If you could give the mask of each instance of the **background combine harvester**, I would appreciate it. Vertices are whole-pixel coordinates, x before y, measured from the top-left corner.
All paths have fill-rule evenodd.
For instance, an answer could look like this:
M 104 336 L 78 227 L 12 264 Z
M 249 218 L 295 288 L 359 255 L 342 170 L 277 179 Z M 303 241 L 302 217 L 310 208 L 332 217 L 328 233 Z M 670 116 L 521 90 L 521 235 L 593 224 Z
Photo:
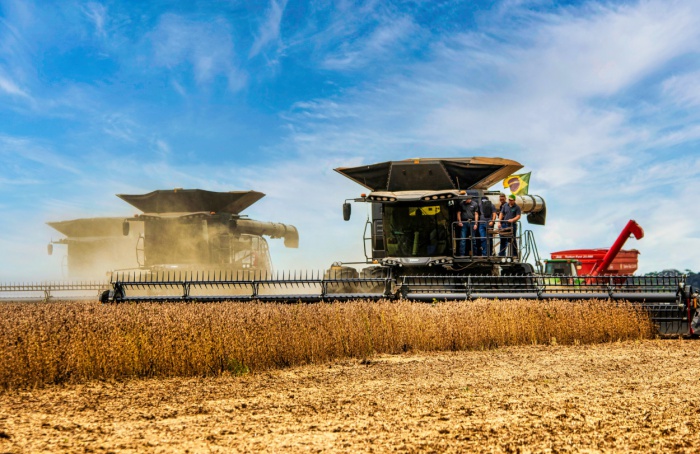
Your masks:
M 282 238 L 286 247 L 297 248 L 299 240 L 297 228 L 291 225 L 253 220 L 239 213 L 262 198 L 265 194 L 254 191 L 213 192 L 196 189 L 176 189 L 171 191 L 162 190 L 140 195 L 117 195 L 144 213 L 122 221 L 123 236 L 129 236 L 132 225 L 143 226 L 143 234 L 137 243 L 135 252 L 139 268 L 134 270 L 121 270 L 113 273 L 112 282 L 127 282 L 144 284 L 130 286 L 130 296 L 149 298 L 156 296 L 163 298 L 183 297 L 181 282 L 194 279 L 210 279 L 223 276 L 234 276 L 238 279 L 256 279 L 273 271 L 268 244 L 264 237 Z M 101 300 L 124 298 L 124 286 L 113 286 L 113 291 L 102 293 Z M 211 289 L 197 286 L 193 294 L 189 295 L 189 287 L 184 286 L 185 296 L 202 296 L 212 294 Z
M 81 280 L 105 280 L 109 271 L 116 269 L 134 268 L 138 266 L 135 252 L 138 241 L 143 235 L 143 223 L 135 224 L 128 235 L 123 235 L 123 217 L 101 217 L 99 218 L 88 218 L 46 223 L 66 237 L 52 242 L 47 246 L 49 255 L 54 254 L 54 244 L 66 248 L 62 261 L 62 270 L 64 277 L 72 281 Z
M 110 270 L 121 268 L 133 268 L 137 266 L 135 250 L 137 243 L 143 232 L 143 224 L 136 224 L 129 235 L 123 235 L 122 229 L 123 217 L 100 217 L 51 222 L 46 223 L 65 237 L 50 241 L 47 248 L 48 254 L 61 253 L 61 268 L 62 280 L 37 282 L 5 283 L 0 284 L 0 300 L 48 300 L 52 298 L 71 299 L 93 299 L 111 287 L 108 278 Z
M 268 273 L 272 271 L 272 263 L 266 237 L 283 239 L 286 247 L 297 248 L 299 239 L 297 229 L 291 225 L 249 219 L 240 213 L 265 195 L 255 191 L 214 192 L 197 189 L 156 190 L 145 195 L 117 195 L 144 213 L 129 218 L 119 217 L 87 218 L 47 223 L 66 237 L 49 243 L 48 252 L 53 255 L 55 246 L 65 247 L 62 265 L 66 279 L 62 281 L 8 284 L 0 284 L 1 299 L 40 299 L 61 298 L 65 299 L 94 298 L 108 299 L 114 287 L 109 278 L 114 273 L 118 279 L 134 281 L 165 282 L 184 279 L 193 274 L 201 277 L 208 273 L 238 273 L 242 275 Z M 168 286 L 146 288 L 140 295 L 168 295 Z
M 491 187 L 523 167 L 518 163 L 504 158 L 413 159 L 335 170 L 367 188 L 370 192 L 343 204 L 343 214 L 346 221 L 351 216 L 351 202 L 371 204 L 364 236 L 365 262 L 337 262 L 324 273 L 305 272 L 273 275 L 229 273 L 194 275 L 154 282 L 115 276 L 112 301 L 164 300 L 223 300 L 304 301 L 399 298 L 425 301 L 466 300 L 478 298 L 539 299 L 597 299 L 628 300 L 647 308 L 663 333 L 693 333 L 699 323 L 696 314 L 696 295 L 682 276 L 649 277 L 594 275 L 570 282 L 560 276 L 539 274 L 528 260 L 540 263 L 534 237 L 530 230 L 524 230 L 519 222 L 512 226 L 488 229 L 486 236 L 466 239 L 455 221 L 459 203 L 470 195 L 477 200 L 485 197 L 498 207 L 498 192 L 488 191 Z M 530 224 L 545 225 L 546 205 L 541 197 L 534 195 L 517 196 L 517 203 Z M 492 240 L 485 253 L 469 246 L 460 254 L 460 242 Z M 179 294 L 159 294 L 158 289 L 179 289 Z M 148 289 L 144 297 L 134 293 Z M 358 271 L 357 265 L 366 265 Z

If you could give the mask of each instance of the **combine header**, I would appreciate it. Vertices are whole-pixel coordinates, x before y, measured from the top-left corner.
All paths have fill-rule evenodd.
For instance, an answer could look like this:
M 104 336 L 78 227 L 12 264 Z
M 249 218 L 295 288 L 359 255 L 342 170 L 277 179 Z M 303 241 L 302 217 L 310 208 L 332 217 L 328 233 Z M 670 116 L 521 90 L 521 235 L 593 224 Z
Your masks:
M 411 159 L 335 170 L 370 190 L 359 198 L 346 200 L 343 206 L 344 220 L 351 219 L 351 202 L 371 204 L 371 215 L 365 226 L 365 262 L 336 262 L 323 273 L 272 273 L 267 270 L 227 269 L 197 271 L 184 269 L 155 272 L 148 274 L 114 273 L 112 279 L 113 292 L 106 301 L 202 301 L 225 300 L 296 301 L 343 301 L 355 299 L 409 299 L 423 301 L 466 300 L 481 298 L 566 299 L 574 300 L 595 299 L 627 300 L 648 309 L 663 334 L 692 334 L 700 328 L 697 312 L 697 294 L 686 284 L 683 276 L 641 277 L 612 272 L 623 241 L 607 251 L 588 276 L 572 278 L 572 274 L 539 274 L 528 260 L 541 264 L 532 232 L 522 228 L 520 219 L 481 220 L 477 223 L 461 222 L 456 213 L 464 207 L 462 202 L 470 199 L 479 205 L 482 212 L 490 212 L 489 203 L 498 213 L 502 203 L 499 193 L 487 190 L 522 167 L 519 163 L 506 159 L 477 157 L 446 159 Z M 546 203 L 537 195 L 517 196 L 509 206 L 517 205 L 530 224 L 545 225 Z M 642 232 L 635 223 L 622 232 L 625 240 L 632 234 L 641 239 Z M 234 217 L 226 219 L 245 231 L 255 226 Z M 144 221 L 148 237 L 150 214 L 133 218 Z M 197 218 L 212 223 L 214 214 L 200 214 Z M 163 215 L 157 215 L 151 221 L 164 222 Z M 282 235 L 282 230 L 268 231 L 269 235 Z M 154 209 L 134 204 L 145 212 Z

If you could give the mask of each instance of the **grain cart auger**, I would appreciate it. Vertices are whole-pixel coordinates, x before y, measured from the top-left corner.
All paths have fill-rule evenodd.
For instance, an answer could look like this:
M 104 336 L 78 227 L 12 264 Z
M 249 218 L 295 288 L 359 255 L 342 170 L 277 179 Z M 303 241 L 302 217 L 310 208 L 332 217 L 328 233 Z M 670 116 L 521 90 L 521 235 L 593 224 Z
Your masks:
M 662 334 L 691 334 L 699 328 L 697 318 L 695 329 L 692 325 L 692 320 L 696 317 L 697 297 L 689 286 L 685 286 L 685 277 L 681 276 L 630 276 L 637 270 L 639 251 L 635 249 L 627 250 L 621 249 L 631 236 L 639 240 L 644 237 L 644 231 L 636 221 L 630 220 L 623 229 L 611 247 L 605 248 L 568 250 L 551 253 L 552 258 L 544 261 L 545 265 L 544 283 L 547 291 L 554 293 L 558 291 L 575 294 L 582 289 L 594 292 L 604 290 L 607 284 L 613 288 L 620 288 L 622 293 L 634 292 L 628 299 L 639 303 L 649 312 Z

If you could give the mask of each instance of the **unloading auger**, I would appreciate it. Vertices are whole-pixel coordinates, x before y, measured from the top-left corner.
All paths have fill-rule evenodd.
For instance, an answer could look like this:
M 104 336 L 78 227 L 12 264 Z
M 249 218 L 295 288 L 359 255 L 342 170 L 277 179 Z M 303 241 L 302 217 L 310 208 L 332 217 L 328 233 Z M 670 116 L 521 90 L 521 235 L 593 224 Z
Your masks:
M 489 224 L 483 233 L 463 234 L 455 216 L 461 201 L 468 198 L 500 208 L 499 193 L 488 189 L 523 167 L 520 163 L 508 159 L 476 157 L 444 159 L 410 159 L 334 170 L 366 187 L 370 191 L 343 204 L 343 219 L 350 220 L 351 202 L 371 204 L 371 217 L 367 220 L 365 230 L 365 267 L 357 271 L 357 263 L 337 262 L 324 272 L 275 273 L 251 270 L 159 270 L 145 275 L 128 272 L 114 273 L 111 282 L 113 289 L 109 301 L 219 301 L 223 300 L 292 302 L 343 301 L 358 299 L 404 299 L 420 301 L 470 300 L 481 298 L 517 299 L 566 299 L 571 300 L 604 299 L 634 302 L 648 310 L 662 333 L 692 334 L 700 329 L 697 311 L 697 293 L 687 284 L 683 276 L 646 277 L 621 275 L 571 276 L 544 275 L 539 267 L 541 263 L 533 233 L 523 229 L 522 222 Z M 543 197 L 535 195 L 521 195 L 515 201 L 530 224 L 545 225 L 546 207 Z

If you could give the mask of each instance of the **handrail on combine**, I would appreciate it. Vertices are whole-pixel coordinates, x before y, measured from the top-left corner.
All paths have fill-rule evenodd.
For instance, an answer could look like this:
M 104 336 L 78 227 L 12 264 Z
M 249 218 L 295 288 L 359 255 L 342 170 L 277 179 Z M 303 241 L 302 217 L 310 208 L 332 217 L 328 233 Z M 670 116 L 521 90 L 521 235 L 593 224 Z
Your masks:
M 530 230 L 526 230 L 523 234 L 523 243 L 521 255 L 521 260 L 526 263 L 532 254 L 538 273 L 543 274 L 543 269 L 542 262 L 537 246 L 533 232 Z
M 525 246 L 523 242 L 523 232 L 519 221 L 515 223 L 515 236 L 512 227 L 504 227 L 505 222 L 496 220 L 492 226 L 487 226 L 491 221 L 462 221 L 463 226 L 470 225 L 467 236 L 462 236 L 461 232 L 463 228 L 458 221 L 452 222 L 453 242 L 453 253 L 456 258 L 480 256 L 491 257 L 505 257 L 520 260 L 522 251 Z M 465 252 L 461 254 L 462 242 L 465 242 L 464 248 Z M 485 229 L 486 235 L 480 235 Z M 472 228 L 476 225 L 477 229 Z

